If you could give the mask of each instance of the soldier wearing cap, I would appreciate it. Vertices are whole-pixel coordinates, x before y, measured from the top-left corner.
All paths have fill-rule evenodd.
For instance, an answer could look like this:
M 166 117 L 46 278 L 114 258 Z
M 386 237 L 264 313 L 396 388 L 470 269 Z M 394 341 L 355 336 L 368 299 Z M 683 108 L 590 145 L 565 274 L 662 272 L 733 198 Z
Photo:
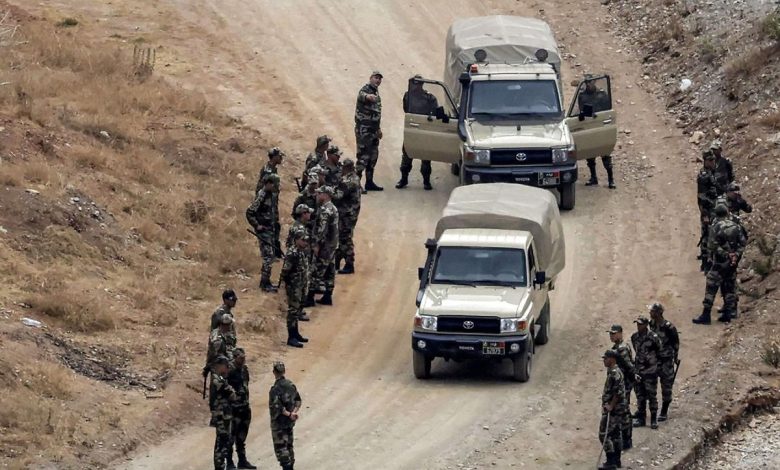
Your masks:
M 591 74 L 584 75 L 584 85 L 578 95 L 578 102 L 579 110 L 582 111 L 586 105 L 592 107 L 594 113 L 610 110 L 612 107 L 610 95 L 605 91 L 598 88 L 596 82 L 598 79 Z M 613 172 L 612 158 L 609 154 L 601 157 L 602 163 L 607 173 L 608 179 L 608 186 L 611 190 L 616 188 Z M 596 158 L 588 158 L 587 163 L 590 174 L 590 180 L 584 184 L 587 186 L 594 186 L 598 185 L 598 179 L 596 173 Z
M 233 317 L 232 310 L 236 305 L 238 299 L 235 293 L 232 289 L 227 289 L 222 292 L 222 304 L 214 312 L 211 317 L 209 332 L 219 327 L 222 316 L 226 314 Z M 231 325 L 231 331 L 235 336 L 235 324 L 234 321 Z
M 316 201 L 317 197 L 316 189 L 320 186 L 319 167 L 315 166 L 312 170 L 309 171 L 309 177 L 306 185 L 296 198 L 292 207 L 292 216 L 295 217 L 295 210 L 299 205 L 303 204 L 316 211 L 317 203 Z
M 328 149 L 326 161 L 321 166 L 324 176 L 324 184 L 335 188 L 339 185 L 341 178 L 341 171 L 342 173 L 341 165 L 339 161 L 342 155 L 342 151 L 336 146 L 332 146 Z
M 294 244 L 294 236 L 296 232 L 301 232 L 308 243 L 311 233 L 311 226 L 310 222 L 314 210 L 305 203 L 300 203 L 294 208 L 293 215 L 294 221 L 288 230 L 288 234 L 285 245 L 288 248 Z
M 231 335 L 231 329 L 234 328 L 233 323 L 233 316 L 230 314 L 225 314 L 221 317 L 219 326 L 210 332 L 206 363 L 206 367 L 210 369 L 213 374 L 214 372 L 213 364 L 215 359 L 219 356 L 224 356 L 232 360 L 233 351 L 236 346 L 235 336 Z
M 227 461 L 227 470 L 235 467 L 232 458 L 232 447 L 235 445 L 239 469 L 254 469 L 258 468 L 246 459 L 246 440 L 251 422 L 252 414 L 249 399 L 249 384 L 250 378 L 248 368 L 246 364 L 246 355 L 243 348 L 236 348 L 234 352 L 234 362 L 227 375 L 227 381 L 229 385 L 235 392 L 237 399 L 231 402 L 232 413 L 231 434 L 231 441 Z
M 310 272 L 308 250 L 308 236 L 304 230 L 298 230 L 292 233 L 292 243 L 287 245 L 287 251 L 281 273 L 281 278 L 285 284 L 288 305 L 287 316 L 287 329 L 288 333 L 287 346 L 301 348 L 309 340 L 300 334 L 298 322 L 301 318 L 308 320 L 304 315 L 302 304 L 308 277 Z M 304 206 L 304 213 L 308 213 L 308 208 Z
M 661 343 L 656 333 L 649 329 L 649 319 L 644 316 L 640 316 L 633 322 L 637 324 L 637 331 L 630 338 L 636 354 L 635 361 L 636 380 L 637 410 L 633 423 L 634 427 L 641 427 L 646 425 L 646 413 L 648 401 L 650 406 L 651 429 L 657 429 L 657 418 L 658 404 L 657 400 L 658 358 L 661 348 Z
M 732 215 L 739 216 L 740 212 L 751 213 L 752 211 L 752 206 L 744 199 L 740 193 L 740 186 L 733 182 L 727 186 L 726 195 L 726 200 L 729 211 Z
M 307 155 L 303 172 L 302 171 L 301 184 L 304 189 L 309 181 L 309 171 L 316 165 L 320 165 L 324 164 L 326 157 L 326 153 L 332 140 L 328 135 L 324 135 L 317 137 L 315 149 Z
M 713 170 L 713 174 L 716 180 L 718 189 L 718 196 L 723 195 L 727 190 L 729 183 L 733 183 L 735 179 L 732 161 L 722 155 L 722 147 L 720 139 L 716 139 L 709 145 L 709 151 L 715 156 L 715 165 Z
M 293 441 L 294 442 L 293 429 L 298 419 L 302 401 L 295 385 L 285 377 L 285 365 L 281 362 L 276 362 L 272 365 L 275 381 L 269 392 L 269 409 L 271 424 L 271 432 L 274 449 L 277 459 L 283 470 L 293 470 L 295 461 Z
M 313 270 L 311 283 L 308 295 L 304 305 L 313 305 L 315 292 L 324 294 L 316 303 L 324 305 L 332 305 L 332 295 L 335 283 L 335 258 L 338 247 L 339 233 L 339 217 L 338 210 L 332 201 L 334 194 L 333 188 L 329 186 L 323 186 L 318 189 L 318 206 L 312 246 Z
M 354 267 L 355 257 L 353 237 L 360 210 L 361 200 L 360 178 L 356 175 L 354 160 L 347 158 L 342 164 L 342 176 L 335 195 L 335 204 L 337 208 L 339 217 L 339 240 L 335 263 L 335 268 L 339 274 L 354 274 Z M 345 266 L 341 267 L 341 260 L 345 260 Z
M 214 370 L 211 376 L 210 392 L 211 418 L 210 425 L 216 428 L 216 436 L 213 455 L 214 470 L 224 470 L 226 462 L 232 453 L 231 446 L 231 430 L 233 418 L 233 412 L 232 403 L 238 399 L 236 392 L 229 384 L 227 380 L 230 360 L 225 355 L 218 355 L 214 361 Z
M 256 193 L 262 189 L 264 184 L 264 178 L 268 175 L 273 175 L 277 176 L 273 193 L 272 198 L 275 209 L 274 232 L 274 255 L 277 259 L 282 256 L 280 240 L 280 233 L 281 227 L 279 219 L 278 200 L 280 189 L 280 178 L 278 178 L 278 166 L 282 163 L 285 153 L 277 147 L 275 147 L 268 151 L 268 158 L 269 160 L 260 172 L 256 188 Z
M 270 279 L 272 265 L 275 259 L 275 246 L 277 237 L 276 224 L 278 220 L 277 207 L 274 196 L 280 178 L 274 174 L 268 174 L 263 177 L 263 187 L 257 194 L 253 202 L 246 211 L 246 218 L 258 238 L 261 255 L 263 260 L 259 287 L 268 293 L 277 291 Z
M 382 137 L 381 122 L 381 99 L 378 92 L 378 88 L 382 82 L 383 76 L 380 71 L 374 70 L 369 78 L 369 82 L 360 89 L 357 96 L 355 112 L 355 128 L 357 155 L 357 163 L 356 168 L 358 176 L 362 178 L 364 170 L 366 176 L 365 191 L 381 191 L 384 189 L 373 182 L 374 170 L 379 156 L 378 152 L 379 142 Z
M 708 234 L 709 228 L 713 218 L 713 212 L 717 198 L 717 182 L 713 173 L 715 166 L 715 157 L 710 150 L 702 153 L 703 161 L 703 166 L 697 176 L 697 196 L 698 206 L 700 213 L 701 233 L 699 243 L 700 252 L 698 257 L 701 262 L 701 271 L 706 273 L 710 268 L 709 253 L 707 248 Z
M 402 102 L 404 113 L 431 116 L 439 106 L 437 98 L 432 94 L 425 90 L 420 75 L 416 75 L 410 80 L 408 91 L 404 94 Z M 400 169 L 401 173 L 401 177 L 395 187 L 399 189 L 405 188 L 408 184 L 408 176 L 412 169 L 413 159 L 408 156 L 403 146 L 402 148 L 402 156 Z M 424 185 L 424 190 L 433 190 L 430 180 L 432 170 L 431 169 L 431 160 L 422 160 L 420 170 L 423 177 Z
M 623 374 L 617 364 L 619 356 L 618 352 L 610 349 L 602 355 L 604 365 L 607 369 L 607 374 L 602 395 L 602 415 L 599 430 L 599 439 L 606 455 L 606 462 L 597 468 L 601 470 L 609 470 L 621 467 L 620 459 L 623 448 L 622 433 L 625 417 L 629 412 L 626 397 L 626 391 Z
M 669 407 L 672 400 L 672 394 L 675 377 L 675 366 L 678 360 L 679 344 L 679 336 L 676 327 L 668 320 L 664 318 L 664 308 L 662 304 L 655 302 L 650 307 L 650 329 L 658 335 L 661 344 L 661 348 L 658 355 L 659 362 L 658 367 L 658 374 L 661 386 L 662 405 L 658 420 L 662 422 L 667 420 Z
M 618 353 L 616 360 L 623 376 L 626 393 L 626 409 L 630 408 L 631 392 L 634 387 L 634 378 L 636 374 L 634 366 L 633 355 L 630 346 L 623 341 L 623 330 L 621 325 L 614 324 L 608 331 L 610 339 L 613 343 L 612 350 Z M 633 427 L 630 413 L 626 412 L 623 418 L 622 433 L 623 451 L 632 448 L 632 429 Z

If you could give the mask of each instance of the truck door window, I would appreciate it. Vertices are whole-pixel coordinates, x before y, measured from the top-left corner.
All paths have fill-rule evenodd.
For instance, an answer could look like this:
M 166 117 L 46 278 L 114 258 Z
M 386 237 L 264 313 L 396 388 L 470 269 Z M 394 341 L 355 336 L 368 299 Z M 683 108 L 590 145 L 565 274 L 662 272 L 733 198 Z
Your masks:
M 521 287 L 527 285 L 525 256 L 524 250 L 504 248 L 466 247 L 441 247 L 438 252 L 431 280 L 432 284 L 481 285 L 512 286 Z
M 560 117 L 561 113 L 560 102 L 556 82 L 552 80 L 492 80 L 490 81 L 475 81 L 470 85 L 469 110 L 469 117 L 533 117 L 543 117 L 547 118 Z
M 608 76 L 599 77 L 585 80 L 580 83 L 569 113 L 569 117 L 578 116 L 585 105 L 592 105 L 594 114 L 595 113 L 612 109 L 612 102 L 609 78 Z
M 437 108 L 441 106 L 448 117 L 456 117 L 457 115 L 453 102 L 449 98 L 443 85 L 437 82 L 433 83 L 423 81 L 413 78 L 409 80 L 409 87 L 402 100 L 404 113 L 430 116 L 435 114 Z
M 535 271 L 536 266 L 535 262 L 535 258 L 533 246 L 532 246 L 530 247 L 529 248 L 528 260 L 529 266 L 529 272 L 533 274 Z

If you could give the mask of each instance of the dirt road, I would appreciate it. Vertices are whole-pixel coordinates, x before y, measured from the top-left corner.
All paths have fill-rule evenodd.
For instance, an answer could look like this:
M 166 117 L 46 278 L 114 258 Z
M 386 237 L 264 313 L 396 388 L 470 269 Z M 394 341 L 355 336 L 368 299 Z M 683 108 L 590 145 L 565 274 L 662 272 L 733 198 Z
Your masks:
M 387 190 L 365 196 L 358 231 L 358 275 L 339 279 L 334 307 L 314 309 L 312 322 L 303 326 L 312 342 L 303 350 L 286 353 L 289 375 L 302 392 L 306 410 L 296 430 L 297 468 L 449 468 L 467 462 L 481 468 L 494 462 L 500 468 L 525 465 L 531 468 L 583 468 L 594 463 L 599 449 L 595 434 L 603 372 L 599 355 L 609 345 L 604 329 L 618 321 L 631 331 L 631 321 L 654 298 L 666 303 L 670 319 L 680 325 L 685 343 L 681 379 L 694 372 L 711 337 L 693 345 L 689 317 L 699 308 L 703 281 L 695 266 L 695 191 L 688 143 L 662 119 L 662 106 L 636 85 L 642 79 L 638 63 L 611 46 L 609 32 L 599 29 L 597 1 L 556 2 L 556 10 L 543 12 L 580 66 L 563 70 L 567 82 L 589 66 L 613 74 L 621 127 L 632 129 L 616 155 L 619 190 L 578 186 L 578 207 L 564 216 L 568 263 L 552 299 L 552 340 L 537 350 L 531 382 L 521 385 L 508 380 L 509 368 L 434 363 L 435 380 L 417 382 L 412 375 L 409 339 L 416 286 L 416 268 L 424 259 L 423 243 L 456 181 L 443 165 L 434 165 L 434 192 L 423 192 L 417 172 L 408 190 L 395 191 L 402 137 L 400 101 L 408 77 L 416 73 L 441 77 L 445 30 L 455 18 L 498 13 L 539 15 L 535 2 L 494 1 L 362 2 L 358 1 L 178 0 L 182 30 L 189 30 L 196 39 L 191 50 L 177 52 L 190 59 L 197 74 L 178 76 L 193 86 L 220 91 L 232 104 L 232 111 L 286 145 L 305 150 L 316 136 L 326 131 L 353 155 L 352 115 L 356 93 L 374 67 L 383 70 L 384 131 L 378 180 Z M 138 453 L 126 468 L 211 468 L 212 428 L 184 428 L 177 437 Z M 249 454 L 266 469 L 275 466 L 265 411 L 270 374 L 257 377 L 252 389 L 256 419 L 250 435 Z M 636 457 L 660 439 L 648 430 L 635 433 Z M 583 4 L 594 10 L 583 15 Z

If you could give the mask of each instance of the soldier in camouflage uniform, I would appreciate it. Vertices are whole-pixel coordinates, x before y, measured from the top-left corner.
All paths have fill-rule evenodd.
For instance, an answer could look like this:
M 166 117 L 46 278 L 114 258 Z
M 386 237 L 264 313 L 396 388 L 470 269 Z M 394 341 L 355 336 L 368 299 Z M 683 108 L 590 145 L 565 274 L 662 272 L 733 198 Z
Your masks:
M 692 320 L 695 324 L 711 324 L 711 310 L 719 288 L 724 298 L 724 305 L 722 313 L 718 320 L 722 322 L 729 322 L 737 313 L 736 270 L 745 248 L 747 241 L 743 228 L 731 219 L 725 201 L 720 201 L 715 208 L 716 219 L 710 228 L 708 247 L 711 257 L 712 267 L 707 273 L 702 315 Z
M 421 75 L 415 75 L 410 81 L 410 86 L 408 91 L 404 94 L 402 102 L 404 113 L 430 116 L 435 112 L 439 105 L 436 97 L 424 89 Z M 412 167 L 413 159 L 408 156 L 404 148 L 402 146 L 402 157 L 400 169 L 401 173 L 401 177 L 396 185 L 396 189 L 404 189 L 408 184 L 408 177 Z M 424 185 L 424 190 L 433 190 L 430 180 L 432 170 L 430 160 L 422 160 L 420 170 L 423 177 Z
M 295 424 L 299 417 L 298 413 L 302 404 L 301 398 L 294 384 L 289 380 L 285 378 L 285 365 L 281 362 L 274 362 L 273 367 L 275 382 L 272 386 L 269 393 L 269 407 L 272 439 L 276 456 L 283 470 L 293 470 L 295 461 L 293 440 L 294 442 L 293 429 Z
M 249 399 L 249 372 L 245 362 L 245 351 L 241 348 L 236 348 L 234 352 L 234 363 L 229 372 L 227 378 L 228 383 L 236 393 L 236 400 L 231 402 L 232 408 L 231 445 L 228 455 L 226 470 L 234 468 L 232 457 L 232 447 L 235 445 L 239 469 L 257 469 L 246 459 L 246 441 L 252 417 Z
M 651 305 L 650 310 L 651 321 L 650 322 L 650 329 L 658 335 L 661 343 L 661 348 L 658 357 L 659 361 L 658 368 L 658 374 L 661 386 L 662 405 L 658 420 L 662 422 L 667 420 L 669 406 L 672 400 L 672 395 L 676 366 L 678 363 L 679 341 L 679 336 L 676 327 L 668 320 L 664 319 L 664 308 L 661 304 L 656 302 Z
M 223 291 L 222 296 L 223 303 L 211 316 L 209 332 L 217 328 L 218 328 L 221 321 L 222 316 L 226 314 L 231 316 L 233 319 L 232 309 L 236 306 L 238 298 L 232 289 L 227 289 Z M 231 332 L 235 337 L 235 324 L 234 321 L 231 325 Z
M 626 392 L 626 410 L 630 408 L 631 395 L 634 385 L 635 371 L 631 348 L 623 340 L 623 330 L 621 325 L 613 325 L 608 331 L 610 339 L 613 343 L 612 350 L 618 353 L 616 360 L 623 376 Z M 622 432 L 623 450 L 629 450 L 632 446 L 632 435 L 633 423 L 629 412 L 627 411 L 623 417 Z
M 378 158 L 378 152 L 379 142 L 382 137 L 381 122 L 381 99 L 378 92 L 378 88 L 381 84 L 383 76 L 380 71 L 373 71 L 367 84 L 360 89 L 356 100 L 355 119 L 355 128 L 357 155 L 358 162 L 356 167 L 358 176 L 362 178 L 364 170 L 366 175 L 365 191 L 381 191 L 384 189 L 373 182 L 374 171 Z
M 232 402 L 236 401 L 238 397 L 234 389 L 228 384 L 227 377 L 229 369 L 229 361 L 227 357 L 220 355 L 214 359 L 214 371 L 211 376 L 211 384 L 210 388 L 212 397 L 211 418 L 210 425 L 216 428 L 216 436 L 213 457 L 215 470 L 224 470 L 227 459 L 231 455 L 232 413 Z
M 726 198 L 727 206 L 731 214 L 735 216 L 739 216 L 740 212 L 751 213 L 752 211 L 752 206 L 740 195 L 740 186 L 733 182 L 728 185 L 726 193 Z
M 307 184 L 301 193 L 295 199 L 292 209 L 292 216 L 295 217 L 295 212 L 298 206 L 302 204 L 307 206 L 313 210 L 316 210 L 317 204 L 317 196 L 316 190 L 319 186 L 319 175 L 318 171 L 309 171 L 310 178 L 307 180 Z
M 315 150 L 307 155 L 303 172 L 301 178 L 301 187 L 305 189 L 308 184 L 309 180 L 309 171 L 315 166 L 325 164 L 327 150 L 332 139 L 326 135 L 317 137 Z
M 657 418 L 658 404 L 657 400 L 658 358 L 661 347 L 661 342 L 657 335 L 649 329 L 649 320 L 644 316 L 639 316 L 636 321 L 638 331 L 631 336 L 631 341 L 636 353 L 635 363 L 636 379 L 637 410 L 633 424 L 635 428 L 646 426 L 646 409 L 649 400 L 651 423 L 651 429 L 657 429 Z
M 278 167 L 282 162 L 285 155 L 277 146 L 268 151 L 268 156 L 269 160 L 265 166 L 261 169 L 256 187 L 256 193 L 263 189 L 265 176 L 272 174 L 278 176 Z M 282 256 L 282 252 L 280 242 L 280 233 L 281 227 L 279 218 L 278 201 L 280 190 L 280 179 L 277 178 L 272 196 L 275 210 L 274 231 L 274 255 L 277 259 Z
M 335 280 L 335 258 L 338 248 L 339 230 L 338 232 L 339 218 L 338 210 L 332 202 L 334 191 L 329 185 L 318 188 L 318 208 L 312 246 L 314 268 L 308 297 L 313 301 L 314 293 L 323 293 L 323 296 L 316 302 L 323 305 L 332 305 L 332 296 Z
M 711 152 L 707 151 L 703 153 L 703 167 L 697 176 L 697 200 L 700 213 L 701 233 L 699 243 L 700 253 L 698 258 L 701 262 L 701 271 L 706 273 L 709 269 L 710 265 L 709 259 L 710 257 L 707 249 L 708 231 L 711 223 L 718 192 L 717 187 L 717 182 L 713 173 L 715 166 L 715 157 Z
M 353 274 L 355 257 L 353 237 L 360 210 L 361 193 L 360 186 L 360 179 L 355 172 L 355 166 L 354 161 L 348 158 L 342 163 L 342 177 L 335 196 L 335 204 L 338 210 L 339 230 L 339 240 L 335 266 L 339 274 Z M 341 268 L 341 260 L 345 260 L 345 266 Z
M 257 194 L 253 202 L 246 211 L 246 217 L 248 222 L 253 229 L 259 241 L 260 250 L 263 261 L 261 272 L 260 288 L 267 292 L 275 292 L 276 290 L 270 280 L 272 265 L 275 258 L 275 241 L 277 236 L 275 225 L 278 217 L 274 194 L 280 178 L 273 173 L 263 176 L 264 186 Z
M 298 321 L 308 321 L 310 320 L 303 308 L 315 306 L 313 298 L 311 304 L 307 305 L 304 298 L 306 297 L 309 290 L 313 266 L 312 265 L 312 255 L 310 243 L 313 236 L 313 209 L 306 204 L 301 203 L 296 207 L 295 216 L 295 220 L 288 233 L 288 239 L 286 245 L 288 248 L 294 245 L 293 237 L 297 231 L 304 234 L 304 237 L 307 243 L 304 250 L 306 259 L 308 263 L 308 268 L 301 291 L 303 296 L 300 311 L 298 317 Z
M 309 274 L 309 264 L 307 236 L 305 230 L 296 230 L 292 235 L 293 243 L 288 246 L 284 264 L 282 268 L 281 277 L 285 284 L 288 304 L 287 317 L 287 328 L 288 334 L 287 345 L 300 348 L 309 340 L 300 334 L 298 324 L 299 318 L 302 314 L 302 303 L 307 283 L 306 279 Z
M 718 189 L 718 197 L 726 193 L 729 184 L 735 180 L 732 161 L 722 155 L 722 148 L 720 140 L 715 140 L 710 144 L 709 151 L 715 156 L 715 166 L 713 170 L 713 174 L 716 180 Z
M 578 107 L 581 113 L 586 105 L 591 105 L 595 114 L 612 108 L 610 93 L 598 88 L 597 81 L 592 74 L 585 74 L 583 87 L 578 95 Z M 601 157 L 602 163 L 607 173 L 608 181 L 608 188 L 612 189 L 616 189 L 613 171 L 612 155 L 606 155 Z M 590 179 L 584 184 L 587 186 L 598 186 L 598 181 L 596 171 L 596 158 L 589 158 L 586 161 L 590 174 Z
M 623 447 L 622 432 L 625 417 L 629 412 L 626 397 L 626 390 L 623 375 L 617 364 L 619 353 L 611 349 L 606 351 L 602 357 L 604 364 L 607 369 L 607 375 L 602 395 L 602 415 L 599 430 L 599 437 L 606 455 L 606 461 L 603 465 L 599 466 L 599 470 L 612 470 L 621 466 L 620 458 Z
M 340 162 L 340 159 L 343 153 L 337 146 L 331 146 L 328 150 L 326 160 L 324 164 L 319 166 L 322 170 L 325 185 L 335 188 L 340 184 L 342 170 Z
M 233 327 L 233 318 L 231 314 L 226 314 L 221 317 L 219 327 L 211 331 L 209 339 L 206 362 L 206 367 L 210 369 L 213 375 L 214 371 L 213 365 L 216 358 L 220 356 L 225 356 L 231 361 L 233 357 L 233 351 L 236 346 L 236 337 L 230 333 Z

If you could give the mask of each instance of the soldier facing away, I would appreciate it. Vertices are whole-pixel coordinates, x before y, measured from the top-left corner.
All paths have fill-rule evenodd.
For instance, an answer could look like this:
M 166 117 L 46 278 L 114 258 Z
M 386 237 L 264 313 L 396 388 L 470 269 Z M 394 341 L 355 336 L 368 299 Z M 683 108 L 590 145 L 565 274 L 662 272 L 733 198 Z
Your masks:
M 421 75 L 415 75 L 411 81 L 410 89 L 403 95 L 403 109 L 405 113 L 424 115 L 430 116 L 438 107 L 438 101 L 436 97 L 424 89 Z M 400 169 L 401 173 L 401 177 L 395 187 L 399 189 L 405 188 L 408 184 L 408 177 L 412 167 L 413 159 L 408 156 L 404 148 L 402 146 L 402 157 Z M 430 160 L 422 160 L 420 170 L 423 177 L 424 187 L 425 190 L 433 190 L 430 180 L 432 171 Z
M 232 459 L 232 448 L 234 444 L 238 460 L 238 469 L 254 469 L 258 468 L 246 459 L 246 440 L 251 422 L 251 409 L 249 399 L 249 372 L 245 362 L 245 351 L 241 348 L 236 348 L 234 352 L 234 363 L 227 376 L 227 382 L 236 393 L 236 400 L 231 402 L 232 412 L 231 435 L 231 444 L 227 459 L 227 465 L 226 470 L 236 469 Z
M 309 153 L 306 158 L 303 172 L 301 178 L 301 185 L 304 189 L 308 185 L 309 177 L 309 171 L 315 166 L 324 164 L 326 157 L 326 152 L 332 140 L 328 135 L 321 135 L 316 140 L 316 146 L 313 152 Z
M 718 191 L 718 196 L 723 195 L 727 190 L 729 183 L 734 182 L 735 177 L 731 160 L 722 155 L 722 146 L 720 140 L 715 140 L 710 144 L 709 151 L 715 156 L 715 166 L 713 170 L 713 173 L 717 183 Z
M 611 109 L 611 100 L 609 94 L 603 90 L 598 89 L 596 82 L 591 74 L 586 74 L 584 89 L 578 94 L 578 105 L 581 112 L 586 104 L 592 106 L 594 113 Z M 614 179 L 612 159 L 611 155 L 601 156 L 602 163 L 607 173 L 608 179 L 608 187 L 615 190 L 616 186 Z M 590 179 L 584 184 L 587 186 L 594 186 L 598 185 L 598 179 L 596 173 L 596 158 L 588 158 L 587 163 L 590 174 Z
M 726 200 L 729 211 L 733 215 L 739 216 L 740 212 L 751 213 L 752 211 L 752 207 L 742 196 L 740 192 L 740 186 L 733 182 L 728 185 L 726 193 Z
M 214 371 L 213 367 L 215 359 L 221 356 L 227 357 L 231 361 L 233 356 L 233 351 L 236 346 L 235 336 L 231 335 L 231 330 L 233 326 L 233 316 L 225 313 L 222 317 L 218 328 L 213 330 L 210 334 L 206 361 L 206 368 L 210 369 L 213 375 Z
M 637 331 L 630 338 L 636 354 L 635 361 L 636 380 L 637 410 L 633 424 L 635 428 L 646 426 L 646 413 L 648 401 L 650 412 L 652 430 L 657 428 L 657 418 L 658 404 L 657 400 L 658 358 L 661 347 L 661 342 L 657 335 L 649 329 L 649 320 L 644 316 L 640 316 L 634 321 L 637 325 Z
M 604 365 L 607 369 L 607 374 L 602 395 L 602 415 L 599 430 L 599 437 L 606 455 L 606 462 L 600 466 L 598 470 L 611 470 L 621 467 L 620 457 L 623 448 L 622 435 L 622 430 L 625 417 L 628 413 L 628 406 L 626 400 L 626 390 L 623 375 L 617 364 L 618 352 L 611 349 L 606 351 L 602 357 Z
M 353 160 L 346 158 L 342 165 L 342 177 L 336 193 L 335 202 L 338 211 L 339 229 L 339 239 L 335 267 L 339 274 L 354 274 L 355 255 L 353 238 L 361 206 L 361 200 L 360 179 L 355 172 L 355 165 Z M 341 268 L 341 260 L 345 260 L 345 266 Z
M 635 371 L 631 348 L 623 340 L 623 330 L 621 325 L 613 325 L 608 331 L 610 339 L 613 343 L 612 350 L 618 353 L 616 360 L 619 367 L 623 375 L 626 392 L 626 410 L 630 408 L 631 395 L 634 385 Z M 622 450 L 629 450 L 632 446 L 632 435 L 633 423 L 629 412 L 628 411 L 623 415 L 622 433 L 621 431 L 623 445 Z
M 339 234 L 338 230 L 339 222 L 338 210 L 332 202 L 334 191 L 329 185 L 318 188 L 318 206 L 315 229 L 313 236 L 312 252 L 314 265 L 310 288 L 307 300 L 313 301 L 315 292 L 324 294 L 316 303 L 324 305 L 332 305 L 332 295 L 335 283 L 335 258 L 338 247 Z
M 235 293 L 232 289 L 225 289 L 222 294 L 222 305 L 215 310 L 211 317 L 209 331 L 213 331 L 214 329 L 218 328 L 221 321 L 222 316 L 226 314 L 233 317 L 232 310 L 236 305 L 238 299 Z M 235 336 L 235 322 L 231 323 L 232 328 L 231 331 Z
M 717 182 L 713 173 L 715 166 L 715 156 L 708 151 L 703 153 L 703 166 L 697 176 L 697 200 L 700 213 L 701 233 L 699 243 L 700 252 L 699 257 L 701 264 L 701 271 L 706 273 L 710 267 L 710 256 L 707 247 L 708 243 L 708 231 L 713 218 L 713 212 L 717 198 Z
M 355 128 L 357 155 L 357 175 L 362 178 L 364 170 L 366 176 L 365 191 L 381 191 L 384 189 L 374 183 L 374 169 L 378 160 L 378 154 L 379 143 L 382 138 L 381 121 L 382 107 L 378 89 L 382 82 L 383 76 L 381 72 L 374 70 L 371 75 L 368 83 L 360 89 L 357 96 L 355 114 Z
M 259 287 L 268 293 L 277 291 L 270 279 L 272 267 L 275 258 L 276 222 L 278 218 L 274 195 L 280 177 L 274 174 L 268 174 L 263 177 L 263 188 L 257 194 L 253 202 L 246 211 L 246 218 L 258 239 L 262 258 L 261 278 Z
M 676 327 L 668 320 L 664 318 L 664 308 L 662 304 L 656 302 L 651 305 L 650 310 L 651 321 L 650 322 L 650 329 L 658 335 L 661 343 L 661 348 L 658 357 L 659 361 L 658 368 L 658 374 L 661 385 L 662 405 L 660 413 L 658 417 L 658 421 L 666 421 L 668 417 L 668 410 L 672 400 L 673 385 L 676 375 L 675 370 L 678 363 L 679 341 L 679 336 Z
M 231 435 L 233 419 L 232 403 L 238 399 L 236 392 L 228 383 L 227 378 L 229 367 L 229 361 L 227 357 L 220 355 L 214 360 L 214 372 L 212 373 L 211 392 L 213 404 L 211 408 L 211 426 L 215 427 L 216 435 L 213 456 L 214 470 L 224 470 L 227 459 L 231 452 Z
M 302 314 L 302 303 L 309 272 L 308 249 L 307 236 L 305 231 L 299 230 L 292 234 L 293 243 L 287 246 L 287 252 L 282 270 L 281 277 L 285 284 L 288 305 L 286 321 L 288 334 L 287 345 L 300 348 L 309 340 L 300 334 L 298 323 L 299 319 Z
M 276 457 L 283 470 L 293 470 L 295 461 L 294 452 L 294 440 L 293 429 L 299 417 L 299 413 L 302 403 L 301 397 L 293 383 L 285 377 L 285 365 L 281 362 L 276 362 L 272 365 L 275 381 L 269 392 L 269 407 L 272 439 Z
M 275 210 L 274 215 L 275 218 L 273 226 L 274 230 L 274 255 L 277 259 L 282 256 L 282 252 L 280 242 L 280 233 L 281 227 L 279 218 L 278 201 L 280 190 L 280 180 L 278 177 L 278 167 L 283 161 L 285 153 L 277 147 L 275 147 L 268 151 L 268 158 L 269 160 L 261 170 L 256 187 L 256 193 L 263 189 L 264 184 L 263 179 L 268 175 L 272 174 L 276 176 L 274 191 L 272 194 L 272 199 Z

